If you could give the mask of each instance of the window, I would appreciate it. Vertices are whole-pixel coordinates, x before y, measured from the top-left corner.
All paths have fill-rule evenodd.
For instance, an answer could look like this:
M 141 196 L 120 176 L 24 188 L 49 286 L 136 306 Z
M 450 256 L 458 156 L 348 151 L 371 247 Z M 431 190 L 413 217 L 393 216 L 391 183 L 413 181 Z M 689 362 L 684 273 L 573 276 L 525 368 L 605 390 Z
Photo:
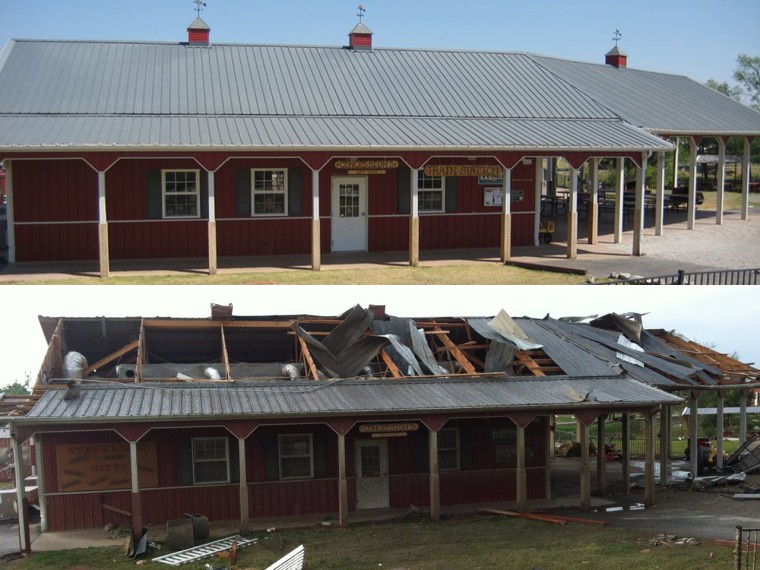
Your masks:
M 226 483 L 230 481 L 228 439 L 223 437 L 218 438 L 194 438 L 192 442 L 193 464 L 193 482 L 197 484 L 208 483 Z
M 163 218 L 200 218 L 200 174 L 199 170 L 162 170 Z
M 287 214 L 287 170 L 283 169 L 273 170 L 253 169 L 251 178 L 252 180 L 252 216 L 279 215 L 283 216 Z
M 439 470 L 456 470 L 460 468 L 459 459 L 459 430 L 455 428 L 442 429 L 438 433 L 438 458 Z
M 309 478 L 313 477 L 313 457 L 312 453 L 313 447 L 312 434 L 297 434 L 293 435 L 279 435 L 280 462 L 280 474 L 282 479 L 303 478 Z
M 420 212 L 444 212 L 444 177 L 430 176 L 425 176 L 424 171 L 420 170 L 418 174 L 418 200 Z

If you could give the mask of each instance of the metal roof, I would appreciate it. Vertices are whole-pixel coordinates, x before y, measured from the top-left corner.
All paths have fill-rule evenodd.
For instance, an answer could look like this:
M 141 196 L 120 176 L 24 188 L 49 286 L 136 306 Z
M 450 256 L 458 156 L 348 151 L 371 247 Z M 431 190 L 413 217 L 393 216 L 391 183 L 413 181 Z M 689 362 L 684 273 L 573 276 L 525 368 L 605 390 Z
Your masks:
M 313 416 L 486 411 L 546 410 L 611 407 L 629 408 L 681 403 L 682 399 L 645 385 L 629 377 L 571 378 L 566 377 L 503 379 L 484 378 L 362 381 L 358 380 L 224 383 L 181 384 L 173 383 L 101 385 L 82 385 L 80 397 L 64 401 L 64 390 L 49 390 L 24 419 L 17 420 L 19 424 L 59 423 L 64 422 L 174 420 L 244 417 L 248 419 L 291 416 Z M 578 393 L 589 393 L 588 401 L 578 401 Z
M 649 150 L 670 148 L 669 144 L 623 122 L 616 114 L 526 54 L 516 53 L 384 49 L 358 50 L 330 47 L 265 46 L 216 44 L 200 50 L 183 44 L 20 40 L 11 42 L 0 61 L 0 148 L 120 149 L 150 146 L 162 148 L 353 148 L 599 150 Z
M 697 408 L 697 415 L 717 415 L 717 407 L 708 407 L 706 408 Z M 724 407 L 723 412 L 725 414 L 737 414 L 741 413 L 741 407 Z M 746 406 L 746 414 L 760 414 L 760 406 Z M 683 410 L 681 416 L 687 416 L 691 415 L 691 408 L 687 405 Z
M 732 135 L 760 135 L 760 113 L 687 77 L 597 64 L 576 62 L 540 56 L 531 56 L 534 61 L 553 73 L 560 79 L 573 85 L 602 105 L 630 123 L 650 131 L 665 134 Z

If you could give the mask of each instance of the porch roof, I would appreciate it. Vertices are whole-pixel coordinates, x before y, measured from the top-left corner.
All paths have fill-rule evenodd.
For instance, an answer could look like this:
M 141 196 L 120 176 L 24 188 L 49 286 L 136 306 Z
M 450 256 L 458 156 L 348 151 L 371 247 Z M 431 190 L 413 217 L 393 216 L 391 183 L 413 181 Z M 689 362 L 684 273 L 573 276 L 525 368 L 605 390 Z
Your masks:
M 464 413 L 579 410 L 588 408 L 605 410 L 642 408 L 681 403 L 680 398 L 623 375 L 619 376 L 576 378 L 563 377 L 525 378 L 444 378 L 411 380 L 265 381 L 225 383 L 195 383 L 191 384 L 141 383 L 98 385 L 82 385 L 80 396 L 65 401 L 65 390 L 49 390 L 24 418 L 13 419 L 15 424 L 24 425 L 94 422 L 138 422 L 142 421 L 235 418 L 273 418 L 372 415 L 376 416 L 418 413 Z

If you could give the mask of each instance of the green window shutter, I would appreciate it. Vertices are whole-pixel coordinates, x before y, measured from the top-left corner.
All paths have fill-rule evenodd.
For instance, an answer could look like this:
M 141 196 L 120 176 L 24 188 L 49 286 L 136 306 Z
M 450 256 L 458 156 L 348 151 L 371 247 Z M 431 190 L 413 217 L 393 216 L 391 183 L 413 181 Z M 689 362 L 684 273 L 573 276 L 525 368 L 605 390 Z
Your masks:
M 299 168 L 290 168 L 288 171 L 288 186 L 287 190 L 288 196 L 288 216 L 299 216 L 302 214 L 303 190 L 303 171 Z
M 182 486 L 193 485 L 193 479 L 192 445 L 190 439 L 182 439 L 177 446 L 177 462 L 178 484 Z
M 161 219 L 163 215 L 162 177 L 160 170 L 152 169 L 147 171 L 146 190 L 146 214 L 148 219 Z
M 419 430 L 415 434 L 416 440 L 416 449 L 417 469 L 418 473 L 428 473 L 430 468 L 429 459 L 429 434 L 428 429 L 424 428 Z
M 411 173 L 411 169 L 405 166 L 400 166 L 398 169 L 398 214 L 409 214 L 411 210 L 411 186 L 410 182 Z
M 238 169 L 236 172 L 236 211 L 238 216 L 243 217 L 250 217 L 252 213 L 252 197 L 251 174 L 250 169 Z
M 444 179 L 445 189 L 445 211 L 450 213 L 458 211 L 458 197 L 459 177 L 447 177 Z
M 312 438 L 313 444 L 314 476 L 317 478 L 324 478 L 328 476 L 327 442 L 324 433 L 315 433 Z
M 473 437 L 472 430 L 468 428 L 459 428 L 459 436 L 460 468 L 463 469 L 471 469 L 473 466 Z

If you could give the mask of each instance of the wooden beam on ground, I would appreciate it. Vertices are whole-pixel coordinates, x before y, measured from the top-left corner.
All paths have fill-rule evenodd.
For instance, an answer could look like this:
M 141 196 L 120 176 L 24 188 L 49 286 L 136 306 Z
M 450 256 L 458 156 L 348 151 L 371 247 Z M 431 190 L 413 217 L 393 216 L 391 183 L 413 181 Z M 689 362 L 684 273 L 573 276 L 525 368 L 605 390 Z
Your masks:
M 101 507 L 102 509 L 117 513 L 128 517 L 132 517 L 132 513 L 129 511 L 116 507 L 102 503 L 101 502 Z
M 472 363 L 467 358 L 443 331 L 439 326 L 434 326 L 433 330 L 437 337 L 443 344 L 449 352 L 459 363 L 467 373 L 475 375 L 476 371 Z
M 314 362 L 307 345 L 305 341 L 299 337 L 298 338 L 303 356 L 312 376 L 314 380 L 319 380 L 318 370 Z
M 567 521 L 554 517 L 544 515 L 540 515 L 532 513 L 523 513 L 487 508 L 483 508 L 478 510 L 484 513 L 523 518 L 562 525 L 566 525 Z
M 88 376 L 94 371 L 99 369 L 103 366 L 138 348 L 139 344 L 139 339 L 133 341 L 84 369 L 82 374 L 85 379 Z
M 395 378 L 399 378 L 404 377 L 385 349 L 381 349 L 380 353 L 383 361 L 391 372 L 392 376 Z

